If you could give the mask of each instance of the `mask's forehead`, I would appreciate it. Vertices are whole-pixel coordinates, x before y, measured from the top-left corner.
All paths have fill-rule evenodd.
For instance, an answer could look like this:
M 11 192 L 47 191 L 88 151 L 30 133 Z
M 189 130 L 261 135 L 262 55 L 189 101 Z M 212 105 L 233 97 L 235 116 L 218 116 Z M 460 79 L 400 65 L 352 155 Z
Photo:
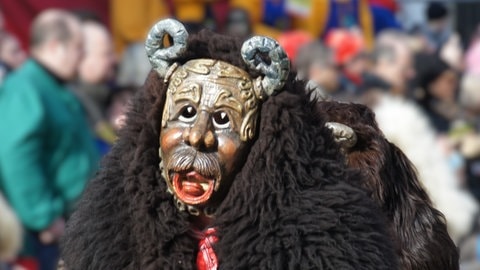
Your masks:
M 186 95 L 195 97 L 189 100 L 196 103 L 196 105 L 206 110 L 214 110 L 223 107 L 235 110 L 238 114 L 244 115 L 243 100 L 239 86 L 238 88 L 239 81 L 225 80 L 201 75 L 199 76 L 192 76 L 186 79 L 179 87 L 180 89 L 172 97 L 175 103 L 183 99 L 187 99 Z
M 234 81 L 250 81 L 251 79 L 248 73 L 240 68 L 237 67 L 222 61 L 215 60 L 209 59 L 197 59 L 189 61 L 183 65 L 177 66 L 171 77 L 171 81 L 170 86 L 178 86 L 186 77 L 202 76 L 202 75 L 213 80 L 217 79 L 219 82 Z
M 175 70 L 172 74 L 168 88 L 167 99 L 162 122 L 164 126 L 175 110 L 174 108 L 177 104 L 181 104 L 185 101 L 196 105 L 198 109 L 207 110 L 212 112 L 218 109 L 229 110 L 237 115 L 234 120 L 240 128 L 242 140 L 252 137 L 251 130 L 256 113 L 259 100 L 257 100 L 253 87 L 252 81 L 248 73 L 241 69 L 225 62 L 209 59 L 197 59 L 189 61 Z

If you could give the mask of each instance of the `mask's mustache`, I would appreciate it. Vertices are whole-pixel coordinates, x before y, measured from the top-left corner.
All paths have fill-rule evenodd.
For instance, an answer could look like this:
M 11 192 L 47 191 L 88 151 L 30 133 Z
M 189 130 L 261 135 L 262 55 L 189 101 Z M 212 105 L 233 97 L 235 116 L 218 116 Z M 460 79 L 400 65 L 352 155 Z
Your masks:
M 193 170 L 205 177 L 213 178 L 218 180 L 221 173 L 221 167 L 217 158 L 215 154 L 209 153 L 205 153 L 199 152 L 191 148 L 187 147 L 182 147 L 173 152 L 171 157 L 167 165 L 168 171 L 172 170 L 178 172 Z

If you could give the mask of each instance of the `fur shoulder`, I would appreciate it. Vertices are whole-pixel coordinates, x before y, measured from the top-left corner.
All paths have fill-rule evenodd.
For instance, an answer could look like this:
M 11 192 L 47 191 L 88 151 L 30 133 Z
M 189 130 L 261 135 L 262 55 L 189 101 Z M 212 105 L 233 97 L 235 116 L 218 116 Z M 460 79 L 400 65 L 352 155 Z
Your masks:
M 325 122 L 323 116 L 317 112 L 307 95 L 292 91 L 282 93 L 266 102 L 262 109 L 259 136 L 242 171 L 236 178 L 230 191 L 219 212 L 217 223 L 219 230 L 219 241 L 216 247 L 220 260 L 220 265 L 228 269 L 397 269 L 397 259 L 387 232 L 384 218 L 379 209 L 362 189 L 358 187 L 359 177 L 347 169 L 343 158 L 329 130 L 324 127 Z M 291 85 L 289 89 L 303 89 L 297 85 Z

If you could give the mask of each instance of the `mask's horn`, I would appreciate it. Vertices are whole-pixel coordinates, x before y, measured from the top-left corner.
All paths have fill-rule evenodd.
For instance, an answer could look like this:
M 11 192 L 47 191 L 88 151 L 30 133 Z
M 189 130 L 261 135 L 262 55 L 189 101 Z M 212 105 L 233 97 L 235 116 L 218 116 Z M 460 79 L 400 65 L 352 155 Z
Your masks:
M 243 59 L 250 68 L 258 71 L 264 75 L 264 76 L 261 82 L 261 87 L 263 90 L 263 95 L 269 96 L 274 94 L 283 87 L 284 84 L 288 77 L 290 66 L 290 62 L 285 52 L 278 42 L 270 38 L 261 36 L 254 36 L 243 43 L 241 50 L 241 54 Z M 269 59 L 268 63 L 262 59 L 261 54 L 268 54 Z
M 151 29 L 148 35 L 145 45 L 147 55 L 152 66 L 158 73 L 161 77 L 165 77 L 169 68 L 175 61 L 187 48 L 188 33 L 183 24 L 176 20 L 172 19 L 164 19 L 155 24 Z M 165 48 L 163 42 L 164 38 L 166 34 L 170 35 L 173 40 L 173 45 L 169 47 Z

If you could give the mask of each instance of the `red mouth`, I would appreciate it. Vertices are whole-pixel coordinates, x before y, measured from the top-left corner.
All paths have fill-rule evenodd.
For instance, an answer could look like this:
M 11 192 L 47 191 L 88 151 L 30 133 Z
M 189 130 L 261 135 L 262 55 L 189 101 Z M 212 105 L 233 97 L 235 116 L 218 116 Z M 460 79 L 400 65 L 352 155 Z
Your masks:
M 212 179 L 206 178 L 195 171 L 191 171 L 187 173 L 181 173 L 177 172 L 173 173 L 172 178 L 172 184 L 174 188 L 176 194 L 178 198 L 182 201 L 187 204 L 193 205 L 197 205 L 202 204 L 208 201 L 213 193 L 215 181 Z

